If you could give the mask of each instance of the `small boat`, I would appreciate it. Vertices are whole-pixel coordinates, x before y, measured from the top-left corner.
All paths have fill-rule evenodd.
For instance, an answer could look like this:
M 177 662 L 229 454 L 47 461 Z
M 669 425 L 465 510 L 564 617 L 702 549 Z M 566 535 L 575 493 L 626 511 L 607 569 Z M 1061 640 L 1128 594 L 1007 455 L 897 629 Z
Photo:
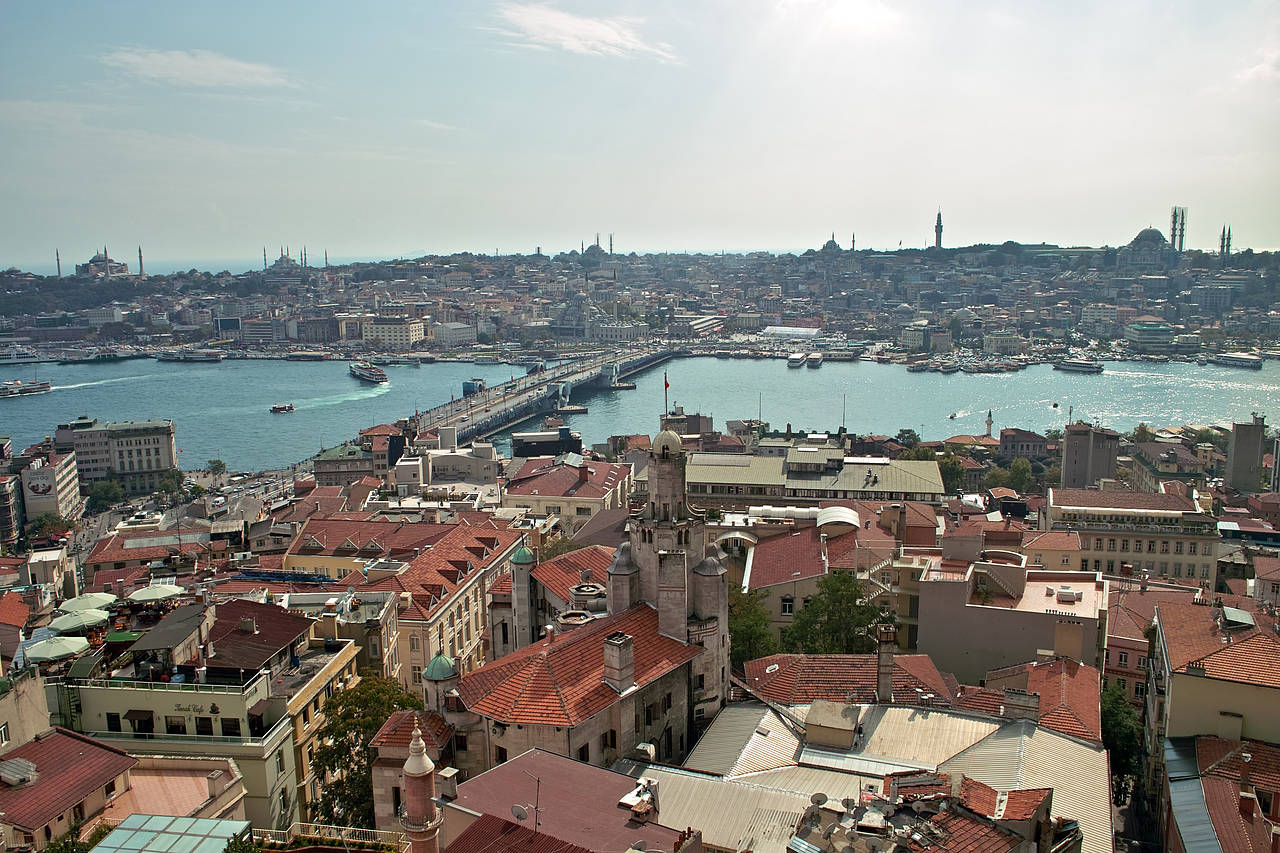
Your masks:
M 950 414 L 949 414 L 948 418 L 953 420 L 957 418 L 958 417 L 958 413 L 954 412 Z
M 349 370 L 350 375 L 363 381 L 374 383 L 383 383 L 388 381 L 388 377 L 384 371 L 374 365 L 367 362 L 355 362 L 350 365 Z
M 555 429 L 564 426 L 564 421 L 562 418 L 554 416 L 547 416 L 542 423 L 545 430 Z
M 295 411 L 295 406 L 291 403 L 274 404 L 270 408 L 271 413 L 291 413 Z
M 1055 402 L 1052 404 L 1052 408 L 1056 408 L 1055 409 L 1059 408 L 1059 403 Z
M 1257 355 L 1241 352 L 1230 352 L 1211 357 L 1211 363 L 1217 365 L 1259 370 L 1263 367 L 1263 359 Z
M 195 363 L 208 363 L 221 362 L 224 357 L 223 353 L 215 350 L 182 348 L 182 349 L 157 352 L 156 361 Z

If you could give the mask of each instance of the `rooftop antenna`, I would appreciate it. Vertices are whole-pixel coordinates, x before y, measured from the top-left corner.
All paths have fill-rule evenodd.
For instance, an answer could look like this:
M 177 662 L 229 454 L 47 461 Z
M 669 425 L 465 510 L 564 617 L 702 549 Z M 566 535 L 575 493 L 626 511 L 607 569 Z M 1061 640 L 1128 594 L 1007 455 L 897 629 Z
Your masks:
M 540 778 L 527 771 L 522 771 L 526 775 L 535 780 L 536 785 L 535 790 L 535 800 L 534 804 L 513 804 L 510 810 L 512 815 L 519 821 L 528 820 L 530 809 L 534 815 L 534 830 L 537 831 L 540 826 Z

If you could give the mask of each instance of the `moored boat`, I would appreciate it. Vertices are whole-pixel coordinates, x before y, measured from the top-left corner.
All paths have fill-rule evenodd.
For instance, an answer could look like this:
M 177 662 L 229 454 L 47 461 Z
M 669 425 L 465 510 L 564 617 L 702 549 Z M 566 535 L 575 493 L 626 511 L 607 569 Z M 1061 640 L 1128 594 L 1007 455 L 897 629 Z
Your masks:
M 1213 356 L 1210 360 L 1215 365 L 1260 370 L 1263 365 L 1263 359 L 1257 355 L 1241 352 L 1230 352 Z

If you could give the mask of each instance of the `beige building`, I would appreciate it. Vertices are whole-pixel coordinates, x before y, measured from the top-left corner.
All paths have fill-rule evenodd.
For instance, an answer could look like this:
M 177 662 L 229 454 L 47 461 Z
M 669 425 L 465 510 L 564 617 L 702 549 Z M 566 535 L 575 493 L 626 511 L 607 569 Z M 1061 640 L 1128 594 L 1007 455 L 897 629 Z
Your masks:
M 29 741 L 39 732 L 48 727 L 49 713 L 45 691 L 45 680 L 34 667 L 22 670 L 10 670 L 0 682 L 0 759 L 7 752 Z
M 1087 570 L 1117 575 L 1125 564 L 1153 578 L 1193 579 L 1203 588 L 1215 590 L 1217 582 L 1217 555 L 1220 539 L 1216 519 L 1207 513 L 1191 498 L 1178 494 L 1050 488 L 1041 526 L 1051 531 L 1074 531 L 1080 536 L 1080 558 L 1089 562 Z
M 84 511 L 85 499 L 81 497 L 75 455 L 73 451 L 65 454 L 50 453 L 47 458 L 36 458 L 20 472 L 26 516 L 29 520 L 43 514 L 53 514 L 72 521 L 79 519 Z
M 128 495 L 144 494 L 156 490 L 162 475 L 178 469 L 177 455 L 174 439 L 175 429 L 172 420 L 103 422 L 93 418 L 84 417 L 57 426 L 54 437 L 54 447 L 60 453 L 75 452 L 81 487 L 106 479 L 118 480 Z
M 632 466 L 628 463 L 609 463 L 590 460 L 575 453 L 557 457 L 529 457 L 516 472 L 508 475 L 502 501 L 502 506 L 526 509 L 533 513 L 558 515 L 566 528 L 572 531 L 603 510 L 624 506 L 633 487 Z
M 361 325 L 362 340 L 366 343 L 393 349 L 407 349 L 425 340 L 424 325 L 421 319 L 400 316 L 392 317 L 379 316 L 365 320 Z

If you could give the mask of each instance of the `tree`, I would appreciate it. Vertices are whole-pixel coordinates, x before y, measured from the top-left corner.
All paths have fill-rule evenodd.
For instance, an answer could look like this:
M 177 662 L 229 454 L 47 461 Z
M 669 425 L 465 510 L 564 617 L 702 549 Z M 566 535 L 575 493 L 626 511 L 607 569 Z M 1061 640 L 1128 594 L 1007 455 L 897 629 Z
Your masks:
M 1043 476 L 1044 482 L 1046 487 L 1054 486 L 1060 483 L 1061 479 L 1061 467 L 1057 464 L 1053 464 L 1046 468 Z
M 1140 422 L 1130 435 L 1130 439 L 1135 443 L 1141 443 L 1153 441 L 1157 438 L 1155 434 L 1145 423 Z
M 36 516 L 28 523 L 27 530 L 29 538 L 45 539 L 64 534 L 75 526 L 74 522 L 64 518 L 55 513 L 43 513 Z
M 778 647 L 777 639 L 769 622 L 769 617 L 761 602 L 766 593 L 760 591 L 745 593 L 731 585 L 729 595 L 729 629 L 733 670 L 741 670 L 745 662 L 774 654 Z
M 319 747 L 316 752 L 314 766 L 322 782 L 320 798 L 314 804 L 315 823 L 374 829 L 373 795 L 371 771 L 372 757 L 371 740 L 376 733 L 394 711 L 409 709 L 420 710 L 424 707 L 421 699 L 406 692 L 395 681 L 367 676 L 353 688 L 335 693 L 324 705 L 326 720 L 318 734 Z
M 210 474 L 215 476 L 220 476 L 226 472 L 227 468 L 226 463 L 219 459 L 211 459 L 206 462 L 206 467 Z
M 965 465 L 958 456 L 951 454 L 946 454 L 938 459 L 939 471 L 943 481 L 944 491 L 950 493 L 959 490 L 964 484 L 966 473 Z
M 1009 486 L 1010 479 L 1009 470 L 997 467 L 992 467 L 982 476 L 981 483 L 982 488 L 989 490 Z
M 161 475 L 157 480 L 157 491 L 171 494 L 175 494 L 181 491 L 183 482 L 183 477 L 180 471 L 176 470 L 170 470 Z
M 1139 772 L 1143 730 L 1136 711 L 1129 702 L 1126 692 L 1114 681 L 1101 695 L 1101 726 L 1103 743 L 1109 754 L 1113 788 L 1117 792 L 1124 790 L 1126 777 L 1133 776 Z
M 1024 493 L 1032 482 L 1032 473 L 1030 461 L 1022 456 L 1013 460 L 1008 471 L 1008 483 L 1009 487 L 1020 493 Z
M 814 654 L 840 654 L 863 653 L 873 651 L 877 645 L 868 628 L 882 621 L 882 616 L 876 607 L 863 599 L 861 587 L 855 576 L 849 572 L 836 571 L 821 578 L 818 582 L 818 592 L 796 613 L 792 625 L 783 632 L 783 646 L 787 651 Z
M 904 428 L 899 430 L 895 437 L 896 441 L 906 447 L 911 448 L 918 444 L 921 440 L 919 435 L 915 430 L 908 428 Z
M 924 447 L 917 445 L 901 452 L 897 458 L 900 460 L 933 461 L 939 459 L 936 451 L 929 447 Z
M 121 502 L 125 496 L 124 490 L 118 481 L 109 479 L 95 482 L 89 487 L 88 496 L 91 507 L 94 511 L 103 511 Z

